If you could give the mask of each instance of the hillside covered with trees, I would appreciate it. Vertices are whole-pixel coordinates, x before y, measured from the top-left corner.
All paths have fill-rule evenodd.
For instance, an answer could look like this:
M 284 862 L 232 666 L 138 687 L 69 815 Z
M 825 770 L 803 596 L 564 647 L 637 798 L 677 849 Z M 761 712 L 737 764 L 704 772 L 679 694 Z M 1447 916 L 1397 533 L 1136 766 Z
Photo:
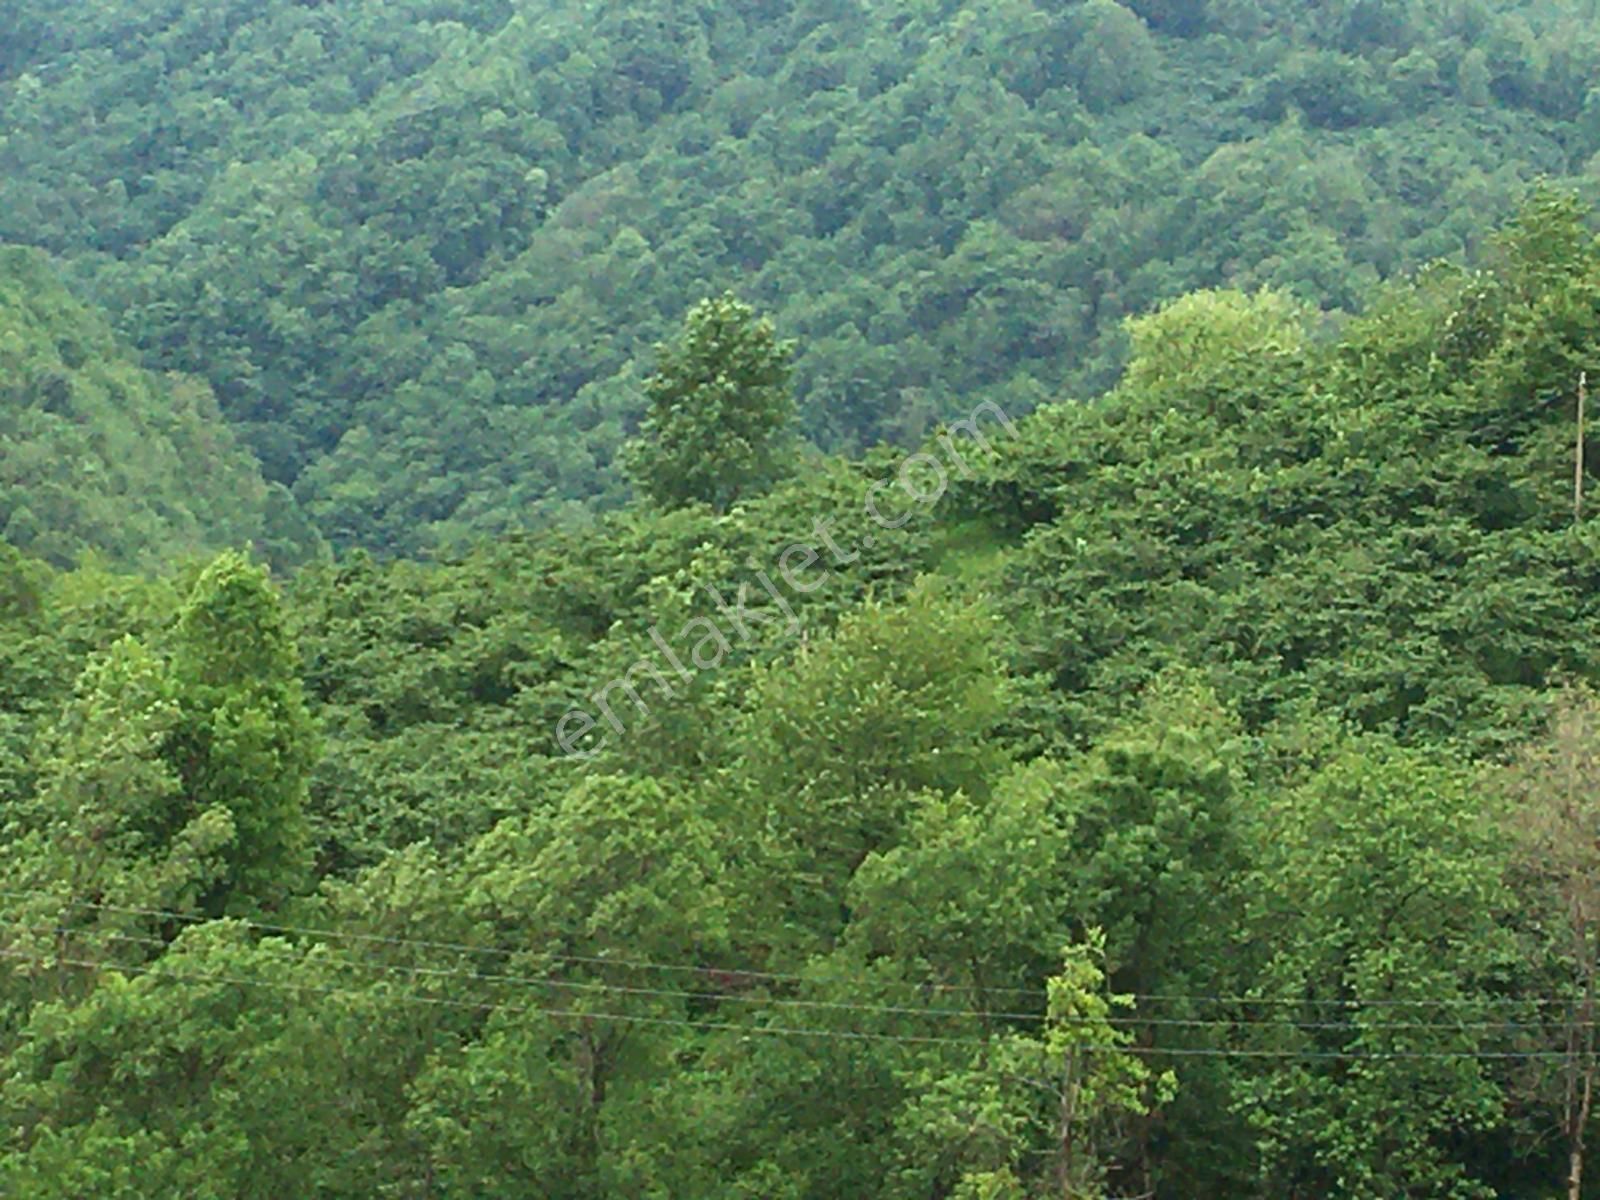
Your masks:
M 94 552 L 123 567 L 160 568 L 183 556 L 248 544 L 282 567 L 304 562 L 324 552 L 323 543 L 285 488 L 263 480 L 258 463 L 223 419 L 210 389 L 199 380 L 145 371 L 132 350 L 117 339 L 102 316 L 71 297 L 43 254 L 17 247 L 0 247 L 0 533 L 8 544 L 65 567 Z
M 1489 241 L 1479 269 L 1442 267 L 1384 292 L 1367 315 L 1328 338 L 1318 315 L 1282 292 L 1201 291 L 1131 322 L 1126 376 L 1104 397 L 934 437 L 920 451 L 771 464 L 724 440 L 709 452 L 755 466 L 733 498 L 724 471 L 606 515 L 591 530 L 523 534 L 432 565 L 351 555 L 274 583 L 239 554 L 153 579 L 6 558 L 0 578 L 0 806 L 7 850 L 0 883 L 0 1194 L 35 1197 L 988 1197 L 1580 1197 L 1596 1046 L 1599 707 L 1600 569 L 1592 507 L 1574 510 L 1578 380 L 1600 347 L 1600 245 L 1576 199 L 1543 191 Z M 660 479 L 698 395 L 755 417 L 779 403 L 789 348 L 743 304 L 703 304 L 662 352 L 634 471 Z M 715 601 L 808 544 L 829 554 L 805 587 L 756 591 L 737 635 Z M 571 754 L 563 720 L 609 694 L 629 717 Z M 696 628 L 702 644 L 656 683 L 640 667 L 663 632 Z
M 1593 1200 L 1600 1049 L 1600 212 L 1600 11 L 1588 0 L 1000 0 L 718 0 L 699 6 L 530 0 L 208 1 L 0 2 L 0 1197 L 34 1200 L 522 1200 Z
M 917 442 L 942 418 L 987 397 L 1011 412 L 1104 390 L 1126 360 L 1123 318 L 1198 287 L 1274 285 L 1331 313 L 1359 311 L 1376 282 L 1437 257 L 1467 253 L 1536 176 L 1587 178 L 1600 143 L 1600 26 L 1591 0 L 1348 0 L 1312 6 L 1281 0 L 717 3 L 407 0 L 347 4 L 115 1 L 58 20 L 55 5 L 9 0 L 0 69 L 0 238 L 47 249 L 155 367 L 206 378 L 241 436 L 335 545 L 411 553 L 461 547 L 478 535 L 585 517 L 627 496 L 615 459 L 639 415 L 650 349 L 698 298 L 734 288 L 800 342 L 794 381 L 804 433 L 828 451 Z

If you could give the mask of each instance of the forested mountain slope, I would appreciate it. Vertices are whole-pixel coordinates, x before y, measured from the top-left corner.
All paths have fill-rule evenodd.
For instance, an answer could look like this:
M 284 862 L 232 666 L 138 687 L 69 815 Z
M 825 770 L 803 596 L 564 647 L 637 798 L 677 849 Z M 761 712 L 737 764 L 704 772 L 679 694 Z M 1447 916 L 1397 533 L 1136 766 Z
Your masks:
M 1600 243 L 1575 199 L 1543 191 L 1485 247 L 1483 270 L 1440 268 L 1380 296 L 1369 315 L 1325 339 L 1316 314 L 1281 292 L 1199 292 L 1132 323 L 1127 377 L 1105 397 L 926 443 L 921 454 L 819 459 L 731 503 L 662 493 L 578 531 L 540 530 L 427 565 L 354 556 L 297 573 L 282 589 L 237 554 L 160 580 L 0 558 L 0 1191 L 30 1197 L 494 1196 L 1029 1200 L 1153 1195 L 1209 1200 L 1479 1200 L 1596 1194 L 1594 1170 L 1567 1186 L 1589 1125 L 1569 1099 L 1600 1071 L 1592 1002 L 1600 967 L 1592 910 L 1600 817 L 1600 559 L 1594 505 L 1573 502 L 1578 380 L 1600 355 Z M 735 624 L 725 599 L 815 549 L 802 587 L 759 587 Z M 620 714 L 570 754 L 563 723 L 609 698 Z M 675 341 L 669 363 L 703 371 Z
M 93 550 L 117 565 L 161 569 L 186 556 L 249 544 L 280 566 L 305 561 L 318 554 L 321 541 L 282 486 L 266 484 L 250 451 L 240 446 L 204 382 L 143 370 L 131 349 L 118 341 L 102 317 L 70 296 L 43 254 L 19 248 L 0 249 L 0 536 L 16 547 L 64 566 Z
M 415 551 L 618 502 L 625 493 L 614 458 L 638 412 L 648 349 L 698 297 L 735 287 L 802 342 L 796 381 L 804 430 L 829 449 L 918 439 L 937 418 L 989 396 L 1012 410 L 1105 387 L 1123 361 L 1122 318 L 1196 286 L 1273 284 L 1326 309 L 1357 309 L 1375 280 L 1432 257 L 1461 253 L 1533 175 L 1583 175 L 1600 143 L 1600 101 L 1589 100 L 1600 46 L 1592 3 L 1215 0 L 1209 3 L 867 3 L 855 0 L 710 4 L 458 3 L 440 0 L 340 4 L 115 1 L 59 21 L 39 0 L 10 0 L 3 10 L 17 32 L 0 62 L 0 238 L 41 246 L 66 260 L 81 292 L 105 305 L 154 366 L 205 376 L 273 480 L 287 484 L 336 544 Z
M 106 0 L 79 8 L 0 0 L 0 845 L 0 1197 L 755 1200 L 1486 1200 L 1600 1196 L 1591 1099 L 1600 1078 L 1600 448 L 1600 239 L 1589 193 L 1600 174 L 1600 9 L 1590 0 L 995 0 L 723 0 L 698 6 L 565 0 Z

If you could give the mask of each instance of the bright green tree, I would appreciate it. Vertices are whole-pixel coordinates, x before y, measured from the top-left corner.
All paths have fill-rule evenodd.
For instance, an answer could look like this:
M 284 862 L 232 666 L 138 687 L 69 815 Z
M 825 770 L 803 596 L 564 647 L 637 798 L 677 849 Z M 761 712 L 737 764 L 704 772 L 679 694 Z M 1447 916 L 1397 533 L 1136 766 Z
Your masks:
M 1240 834 L 1239 761 L 1241 741 L 1236 723 L 1207 689 L 1177 671 L 1148 687 L 1139 712 L 1075 764 L 1054 801 L 1066 844 L 1060 851 L 1064 911 L 1105 931 L 1112 980 L 1118 988 L 1146 998 L 1126 1018 L 1143 1045 L 1192 1051 L 1215 1050 L 1217 1037 L 1204 1023 L 1212 1014 L 1203 1003 L 1176 998 L 1235 992 L 1245 957 L 1239 950 L 1239 880 L 1247 860 Z M 1229 1122 L 1219 1119 L 1226 1097 L 1215 1060 L 1205 1054 L 1187 1061 L 1184 1094 L 1157 1118 L 1133 1117 L 1131 1154 L 1143 1186 L 1166 1184 L 1186 1193 L 1235 1186 L 1246 1153 Z M 1154 1143 L 1173 1127 L 1195 1131 L 1203 1153 L 1179 1137 L 1157 1165 Z
M 471 915 L 486 941 L 521 942 L 528 950 L 510 961 L 510 973 L 548 986 L 516 992 L 517 1000 L 459 1060 L 446 1058 L 424 1076 L 412 1125 L 428 1140 L 434 1171 L 459 1195 L 543 1194 L 587 1197 L 638 1194 L 629 1178 L 674 1179 L 683 1148 L 692 1143 L 693 1116 L 676 1108 L 688 1090 L 651 1098 L 663 1076 L 688 1060 L 674 1058 L 683 1025 L 704 979 L 692 971 L 640 972 L 637 961 L 689 965 L 715 959 L 727 939 L 716 833 L 690 796 L 647 780 L 597 774 L 574 785 L 553 814 L 505 821 L 475 843 L 450 901 Z M 689 1181 L 654 1194 L 703 1194 L 704 1181 Z M 547 1011 L 518 1014 L 519 1004 Z
M 1227 371 L 1239 359 L 1294 355 L 1305 345 L 1304 307 L 1282 292 L 1263 289 L 1250 295 L 1236 290 L 1196 292 L 1170 302 L 1150 314 L 1131 319 L 1126 323 L 1133 350 L 1126 377 L 1130 385 L 1142 387 L 1193 385 L 1214 371 Z
M 1474 1200 L 1495 1195 L 1458 1150 L 1469 1138 L 1488 1139 L 1504 1119 L 1505 1097 L 1483 1053 L 1513 1049 L 1490 994 L 1516 957 L 1506 928 L 1495 919 L 1507 907 L 1501 884 L 1506 842 L 1471 772 L 1371 740 L 1350 746 L 1262 815 L 1258 873 L 1249 882 L 1257 938 L 1272 951 L 1253 989 L 1266 1001 L 1246 1024 L 1248 1049 L 1261 1056 L 1238 1074 L 1237 1110 L 1255 1128 L 1263 1195 L 1313 1194 L 1375 1200 L 1397 1197 Z
M 932 1069 L 915 1076 L 911 1096 L 896 1120 L 900 1169 L 896 1187 L 884 1193 L 895 1198 L 932 1195 L 1005 1198 L 1033 1195 L 1064 1200 L 1101 1200 L 1120 1191 L 1108 1189 L 1110 1174 L 1123 1152 L 1127 1122 L 1172 1099 L 1178 1085 L 1174 1074 L 1155 1069 L 1136 1052 L 1134 1035 L 1121 1026 L 1134 999 L 1112 992 L 1107 985 L 1105 938 L 1092 927 L 1080 941 L 1067 945 L 1059 972 L 1048 979 L 1045 1018 L 1035 1034 L 997 1039 L 968 1067 L 942 1073 Z
M 918 796 L 905 839 L 887 850 L 869 855 L 854 874 L 847 897 L 852 916 L 845 941 L 872 956 L 891 956 L 913 969 L 927 969 L 984 1018 L 1009 1006 L 1008 996 L 1042 976 L 1055 954 L 1066 916 L 1068 875 L 1061 867 L 1067 838 L 1055 812 L 1065 772 L 1061 766 L 1046 758 L 1016 769 L 998 783 L 992 801 L 978 804 L 961 792 L 951 796 L 932 793 Z
M 148 923 L 116 906 L 188 911 L 222 884 L 237 832 L 228 810 L 188 798 L 170 753 L 184 718 L 167 662 L 132 637 L 124 637 L 86 666 L 62 715 L 41 739 L 38 791 L 10 815 L 11 852 L 6 863 L 6 911 L 16 919 L 8 944 L 16 953 L 80 960 L 138 961 L 148 954 L 141 937 Z M 54 991 L 76 991 L 76 973 L 67 971 L 54 974 Z
M 784 472 L 779 458 L 785 432 L 793 417 L 789 364 L 795 343 L 778 339 L 769 320 L 758 318 L 752 308 L 729 293 L 697 304 L 686 317 L 683 333 L 675 342 L 659 346 L 655 371 L 644 383 L 649 409 L 630 455 L 630 470 L 639 489 L 657 505 L 671 509 L 702 501 L 720 511 L 771 482 Z
M 91 657 L 54 722 L 39 733 L 33 768 L 37 786 L 10 811 L 1 813 L 12 847 L 0 876 L 5 911 L 16 918 L 6 943 L 30 964 L 17 975 L 50 980 L 53 994 L 78 990 L 74 971 L 32 971 L 48 955 L 74 961 L 139 964 L 152 958 L 167 912 L 196 917 L 273 908 L 306 884 L 305 795 L 317 746 L 278 596 L 261 569 L 230 553 L 200 573 L 168 638 L 125 635 Z
M 309 775 L 317 754 L 317 739 L 298 674 L 298 656 L 286 625 L 281 599 L 263 569 L 232 553 L 219 557 L 199 577 L 179 615 L 171 668 L 181 717 L 167 755 L 182 779 L 186 807 L 199 811 L 216 808 L 227 810 L 238 834 L 224 886 L 209 898 L 212 904 L 229 909 L 274 904 L 304 883 L 308 845 L 305 809 Z
M 991 782 L 1005 770 L 1006 751 L 993 734 L 1005 711 L 1005 687 L 998 658 L 998 624 L 985 606 L 950 595 L 950 589 L 924 584 L 899 605 L 868 603 L 843 620 L 833 633 L 804 645 L 795 661 L 758 672 L 735 774 L 744 799 L 742 821 L 760 829 L 784 874 L 815 875 L 828 884 L 789 898 L 791 915 L 820 904 L 823 923 L 838 919 L 836 894 L 870 852 L 890 847 L 901 839 L 920 792 L 956 793 L 987 800 Z M 762 874 L 773 867 L 765 863 L 750 881 L 754 905 L 780 904 L 784 889 Z

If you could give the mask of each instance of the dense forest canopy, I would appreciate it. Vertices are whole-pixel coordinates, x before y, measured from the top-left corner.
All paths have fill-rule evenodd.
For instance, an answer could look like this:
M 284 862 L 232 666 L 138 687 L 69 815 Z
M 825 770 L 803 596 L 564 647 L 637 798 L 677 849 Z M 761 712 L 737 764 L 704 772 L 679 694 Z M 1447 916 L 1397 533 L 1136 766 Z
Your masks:
M 43 254 L 18 247 L 0 247 L 0 438 L 6 450 L 0 461 L 0 538 L 65 567 L 90 550 L 127 565 L 159 568 L 184 555 L 248 543 L 279 565 L 293 565 L 318 555 L 322 542 L 284 487 L 264 481 L 257 463 L 223 419 L 207 385 L 192 378 L 158 375 L 140 367 L 135 355 L 115 338 L 104 317 L 71 297 Z
M 1574 418 L 1581 373 L 1600 348 L 1600 245 L 1578 200 L 1542 191 L 1486 245 L 1482 269 L 1440 268 L 1388 292 L 1332 340 L 1308 305 L 1271 290 L 1197 292 L 1131 323 L 1126 379 L 1097 401 L 1054 404 L 982 440 L 931 439 L 918 457 L 947 463 L 942 485 L 913 480 L 901 452 L 818 459 L 729 503 L 679 495 L 626 507 L 587 529 L 522 534 L 431 565 L 350 555 L 273 581 L 237 553 L 153 578 L 51 566 L 11 552 L 0 564 L 0 807 L 9 852 L 0 868 L 0 1193 L 23 1196 L 814 1197 L 1518 1197 L 1558 1194 L 1591 1119 L 1577 1098 L 1596 1075 L 1596 858 L 1600 558 L 1589 512 L 1574 510 Z M 834 553 L 825 585 L 754 601 L 767 616 L 583 756 L 565 753 L 560 722 L 660 650 L 651 633 L 716 619 L 712 601 L 822 528 Z M 778 344 L 750 309 L 711 303 L 665 349 L 656 395 L 702 377 L 692 351 L 763 355 Z
M 916 442 L 942 417 L 986 396 L 1010 410 L 1104 389 L 1126 359 L 1122 319 L 1197 287 L 1274 285 L 1334 313 L 1359 311 L 1377 281 L 1437 257 L 1463 254 L 1536 176 L 1587 178 L 1600 141 L 1600 31 L 1592 2 L 1218 0 L 1175 3 L 861 3 L 473 3 L 426 0 L 313 6 L 284 0 L 100 4 L 58 21 L 54 6 L 12 0 L 0 74 L 0 238 L 45 248 L 156 368 L 205 377 L 244 439 L 335 545 L 412 552 L 462 546 L 475 535 L 582 517 L 627 495 L 616 455 L 641 413 L 651 348 L 698 298 L 734 289 L 800 342 L 794 388 L 803 432 L 827 450 Z
M 0 0 L 0 930 L 0 1197 L 880 1200 L 1481 1200 L 1600 1196 L 1591 1150 L 1600 1053 L 1600 543 L 1593 421 L 1600 382 L 1599 13 L 1591 3 L 1414 0 L 1004 3 L 720 0 L 706 5 L 108 0 L 74 12 Z

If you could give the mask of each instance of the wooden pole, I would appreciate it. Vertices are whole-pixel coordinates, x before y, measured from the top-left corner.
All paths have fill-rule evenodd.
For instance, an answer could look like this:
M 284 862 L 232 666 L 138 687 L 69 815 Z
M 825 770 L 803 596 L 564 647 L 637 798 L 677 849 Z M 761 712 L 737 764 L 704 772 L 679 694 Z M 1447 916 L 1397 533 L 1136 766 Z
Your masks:
M 1580 374 L 1578 390 L 1576 448 L 1574 491 L 1574 512 L 1575 522 L 1582 522 L 1583 497 L 1585 474 L 1585 417 L 1587 376 L 1585 372 Z

